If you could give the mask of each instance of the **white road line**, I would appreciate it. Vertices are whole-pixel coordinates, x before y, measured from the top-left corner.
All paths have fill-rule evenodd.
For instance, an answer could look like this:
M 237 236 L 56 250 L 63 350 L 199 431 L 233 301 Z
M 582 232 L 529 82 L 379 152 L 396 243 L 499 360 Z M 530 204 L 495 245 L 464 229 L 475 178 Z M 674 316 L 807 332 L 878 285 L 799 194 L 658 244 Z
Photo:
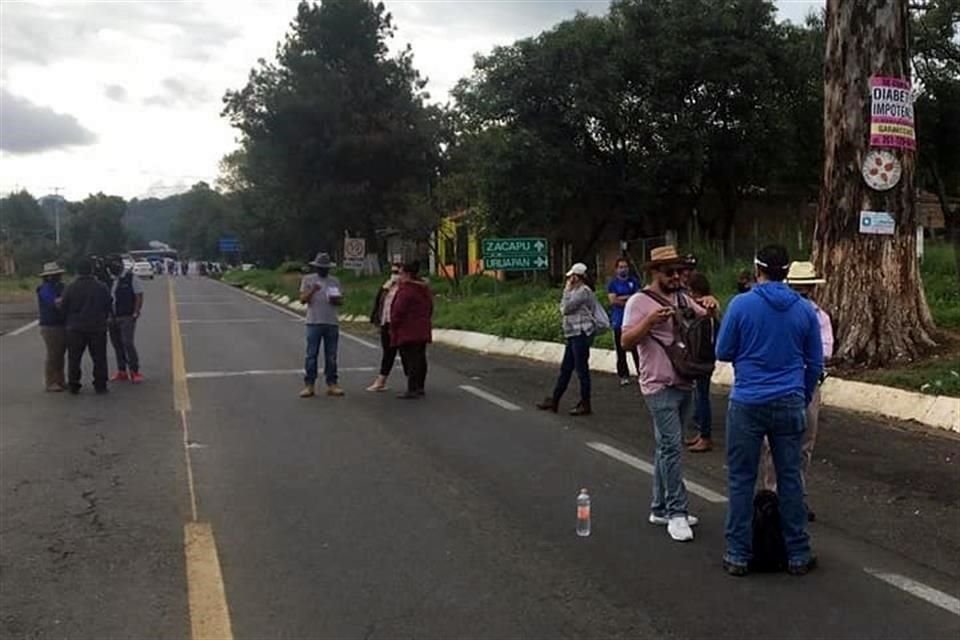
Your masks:
M 960 616 L 960 599 L 919 582 L 898 574 L 885 572 L 870 568 L 864 568 L 865 572 L 893 586 L 943 609 L 955 615 Z
M 235 371 L 208 371 L 190 372 L 186 374 L 186 379 L 204 379 L 268 375 L 303 375 L 303 369 L 278 369 L 276 370 L 257 370 Z M 378 368 L 371 366 L 364 367 L 340 367 L 337 371 L 344 372 L 369 372 L 374 371 Z
M 373 349 L 380 349 L 380 345 L 378 345 L 353 335 L 345 332 L 341 331 L 340 335 L 361 345 L 368 348 Z
M 185 301 L 187 302 L 177 301 L 178 306 L 191 305 L 201 305 L 205 306 L 222 305 L 237 305 L 236 301 L 232 302 L 222 301 Z
M 35 320 L 10 332 L 6 335 L 16 336 L 21 334 L 33 328 L 38 325 L 39 321 Z
M 614 447 L 598 442 L 587 442 L 587 447 L 604 454 L 652 476 L 654 472 L 653 465 Z M 687 490 L 710 502 L 720 504 L 728 502 L 726 497 L 700 484 L 684 479 Z
M 304 316 L 260 297 L 241 290 L 237 290 L 243 295 L 262 304 L 302 321 Z
M 273 302 L 241 290 L 238 292 L 253 300 L 298 319 L 303 322 L 303 315 L 297 313 Z M 345 332 L 341 331 L 340 335 L 345 338 L 353 341 L 361 345 L 370 349 L 380 349 L 379 345 Z
M 459 385 L 460 389 L 487 401 L 509 411 L 521 411 L 521 407 L 517 405 L 502 399 L 497 396 L 476 387 L 469 385 Z

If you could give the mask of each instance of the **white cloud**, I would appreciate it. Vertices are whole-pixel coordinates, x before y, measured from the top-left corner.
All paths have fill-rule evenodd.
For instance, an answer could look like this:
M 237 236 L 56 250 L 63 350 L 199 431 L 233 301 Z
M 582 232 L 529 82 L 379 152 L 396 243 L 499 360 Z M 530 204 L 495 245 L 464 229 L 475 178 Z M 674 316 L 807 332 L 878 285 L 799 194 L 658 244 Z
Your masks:
M 13 154 L 32 154 L 74 146 L 84 146 L 94 144 L 97 138 L 93 133 L 80 124 L 74 116 L 56 112 L 48 107 L 35 104 L 24 98 L 11 94 L 5 89 L 0 89 L 0 150 Z
M 258 58 L 272 59 L 296 11 L 297 0 L 218 0 L 177 2 L 146 0 L 139 2 L 70 2 L 0 3 L 0 77 L 4 91 L 31 106 L 47 105 L 61 127 L 47 131 L 52 142 L 66 132 L 65 121 L 75 123 L 74 140 L 87 140 L 95 132 L 96 142 L 81 147 L 52 143 L 47 152 L 27 154 L 0 151 L 0 192 L 21 185 L 40 195 L 56 184 L 72 199 L 100 190 L 130 197 L 185 188 L 201 179 L 213 183 L 220 158 L 235 147 L 235 133 L 220 115 L 224 92 L 243 87 Z M 473 54 L 535 34 L 580 10 L 598 14 L 607 11 L 608 0 L 386 0 L 399 31 L 391 46 L 395 51 L 411 42 L 416 66 L 430 82 L 427 88 L 435 102 L 447 102 L 449 89 L 472 69 Z M 781 16 L 800 21 L 808 8 L 823 2 L 794 2 L 780 1 Z

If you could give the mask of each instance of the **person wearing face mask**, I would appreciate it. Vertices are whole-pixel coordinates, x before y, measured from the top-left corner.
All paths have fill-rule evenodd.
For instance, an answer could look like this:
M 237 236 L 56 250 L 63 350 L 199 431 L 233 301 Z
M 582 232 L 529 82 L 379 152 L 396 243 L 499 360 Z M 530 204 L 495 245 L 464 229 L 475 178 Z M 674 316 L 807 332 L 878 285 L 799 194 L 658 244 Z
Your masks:
M 812 306 L 816 314 L 820 329 L 824 363 L 832 358 L 834 347 L 834 335 L 830 316 L 811 299 L 816 287 L 827 282 L 817 276 L 814 265 L 809 262 L 793 262 L 790 266 L 785 282 Z M 818 384 L 806 409 L 806 427 L 801 446 L 801 479 L 805 504 L 807 495 L 807 480 L 818 431 L 819 415 L 821 403 L 821 394 L 820 387 L 825 379 L 825 374 L 821 374 Z M 764 440 L 761 456 L 760 469 L 761 488 L 776 492 L 777 486 L 776 473 L 768 441 Z M 811 522 L 815 520 L 815 512 L 806 505 L 807 519 Z
M 614 337 L 617 365 L 617 371 L 621 386 L 626 386 L 630 384 L 630 374 L 627 361 L 627 351 L 621 345 L 621 339 L 624 309 L 630 297 L 640 290 L 640 285 L 638 281 L 630 272 L 629 262 L 626 258 L 622 257 L 617 260 L 615 268 L 615 275 L 608 284 L 607 291 L 610 304 L 610 319 Z M 635 348 L 629 351 L 639 376 L 639 357 Z
M 111 304 L 111 315 L 108 327 L 110 340 L 115 352 L 117 367 L 116 373 L 110 378 L 110 382 L 130 381 L 137 385 L 144 379 L 140 371 L 140 362 L 134 339 L 137 320 L 140 316 L 144 298 L 143 284 L 131 271 L 124 268 L 122 259 L 118 256 L 113 256 L 108 260 L 107 269 L 110 276 Z
M 39 274 L 43 282 L 36 290 L 38 305 L 40 332 L 46 347 L 45 375 L 46 389 L 50 392 L 63 392 L 66 387 L 64 368 L 67 345 L 65 318 L 60 306 L 65 288 L 61 277 L 66 271 L 55 262 L 44 263 L 43 271 Z
M 300 301 L 308 306 L 305 320 L 306 332 L 306 345 L 304 387 L 300 394 L 300 398 L 310 398 L 316 395 L 315 387 L 318 374 L 318 356 L 322 342 L 324 354 L 324 372 L 328 396 L 341 397 L 345 395 L 338 383 L 338 363 L 339 324 L 337 309 L 343 302 L 343 294 L 339 280 L 330 274 L 330 270 L 335 266 L 327 253 L 320 252 L 310 264 L 314 271 L 302 279 L 300 289 Z
M 400 282 L 402 264 L 394 263 L 391 267 L 391 276 L 382 286 L 377 293 L 370 319 L 371 323 L 379 329 L 382 352 L 382 358 L 379 373 L 371 385 L 367 387 L 367 391 L 380 392 L 387 390 L 386 382 L 391 372 L 399 350 L 391 344 L 390 319 L 391 310 Z
M 679 340 L 677 315 L 684 314 L 682 318 L 715 314 L 718 305 L 715 297 L 707 295 L 696 301 L 682 291 L 681 274 L 685 267 L 684 260 L 672 246 L 654 248 L 646 268 L 650 275 L 650 284 L 638 295 L 631 297 L 625 310 L 622 339 L 626 348 L 638 346 L 640 359 L 640 389 L 653 421 L 655 440 L 653 495 L 648 522 L 659 526 L 666 525 L 668 534 L 675 541 L 691 541 L 694 537 L 692 528 L 699 520 L 689 513 L 688 497 L 683 479 L 681 459 L 684 427 L 691 422 L 694 409 L 693 382 L 678 374 L 669 351 Z

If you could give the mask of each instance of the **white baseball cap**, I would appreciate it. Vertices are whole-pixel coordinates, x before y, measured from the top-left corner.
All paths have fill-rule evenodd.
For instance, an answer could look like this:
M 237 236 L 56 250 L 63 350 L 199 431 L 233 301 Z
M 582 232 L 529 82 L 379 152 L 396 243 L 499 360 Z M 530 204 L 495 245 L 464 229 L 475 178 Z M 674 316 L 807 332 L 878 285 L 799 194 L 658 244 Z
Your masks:
M 583 263 L 578 262 L 572 265 L 568 272 L 566 273 L 566 277 L 569 277 L 573 275 L 582 276 L 586 274 L 588 270 L 587 266 Z

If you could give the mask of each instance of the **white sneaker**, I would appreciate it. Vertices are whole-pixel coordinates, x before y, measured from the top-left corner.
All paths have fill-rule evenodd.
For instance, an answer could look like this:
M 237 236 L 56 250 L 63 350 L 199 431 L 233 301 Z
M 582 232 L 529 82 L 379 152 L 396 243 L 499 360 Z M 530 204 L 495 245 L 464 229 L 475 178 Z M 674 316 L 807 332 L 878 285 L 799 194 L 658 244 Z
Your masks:
M 649 515 L 648 521 L 650 524 L 659 526 L 668 525 L 670 519 L 665 516 L 659 516 L 653 513 Z M 687 519 L 688 525 L 692 527 L 698 524 L 699 520 L 696 516 L 687 514 Z
M 667 527 L 668 533 L 673 540 L 681 542 L 689 541 L 693 540 L 694 535 L 688 521 L 688 517 L 682 516 L 676 516 L 669 519 Z
M 631 384 L 631 380 L 628 376 L 624 378 L 620 378 L 620 379 L 619 383 L 621 387 L 629 386 Z

